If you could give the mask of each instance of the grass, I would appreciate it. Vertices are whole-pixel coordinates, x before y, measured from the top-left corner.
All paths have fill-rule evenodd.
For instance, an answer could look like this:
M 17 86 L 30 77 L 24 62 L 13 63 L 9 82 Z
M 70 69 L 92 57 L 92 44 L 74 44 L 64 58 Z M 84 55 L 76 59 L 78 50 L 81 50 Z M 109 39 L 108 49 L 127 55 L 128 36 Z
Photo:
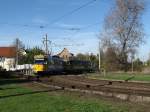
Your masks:
M 21 86 L 17 84 L 8 84 L 3 85 L 0 85 L 0 112 L 128 112 L 128 109 L 122 106 L 117 106 L 114 104 L 110 104 L 103 101 L 98 100 L 94 99 L 85 99 L 81 98 L 68 94 L 69 95 L 62 94 L 58 94 L 55 92 L 54 91 L 55 94 L 52 94 L 45 92 L 30 94 L 26 94 L 32 92 L 33 92 L 33 90 Z M 24 93 L 24 95 L 18 95 L 21 94 Z M 19 94 L 15 96 L 14 97 L 15 94 Z
M 150 82 L 150 74 L 135 73 L 134 74 L 128 73 L 107 73 L 104 75 L 96 73 L 92 73 L 94 74 L 88 74 L 89 79 L 90 78 L 97 79 L 103 79 L 118 80 L 123 80 L 130 79 L 130 81 L 145 81 Z

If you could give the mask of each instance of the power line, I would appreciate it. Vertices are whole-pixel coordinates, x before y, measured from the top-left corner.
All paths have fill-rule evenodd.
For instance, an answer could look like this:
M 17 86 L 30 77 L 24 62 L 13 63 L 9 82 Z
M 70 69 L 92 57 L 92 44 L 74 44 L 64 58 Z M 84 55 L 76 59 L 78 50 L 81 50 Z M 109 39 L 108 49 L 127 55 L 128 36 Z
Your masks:
M 47 27 L 44 25 L 42 25 L 38 24 L 40 25 L 36 24 L 30 25 L 26 24 L 22 24 L 10 23 L 0 23 L 2 25 L 6 25 L 18 27 L 29 28 L 38 28 L 43 29 Z M 67 28 L 57 27 L 53 27 L 54 29 L 67 30 L 74 30 L 78 28 L 69 28 L 71 29 Z
M 67 40 L 68 38 L 66 37 L 71 37 L 76 35 L 82 30 L 88 29 L 94 26 L 96 26 L 100 24 L 102 22 L 95 22 L 97 23 L 90 24 L 84 27 L 80 28 L 72 28 L 74 27 L 70 28 L 66 28 L 71 31 L 76 31 L 74 33 L 68 36 L 63 38 L 63 39 Z M 55 37 L 55 39 L 56 39 L 56 38 Z M 58 38 L 57 37 L 57 39 L 58 39 Z M 60 40 L 60 39 L 59 38 L 59 40 Z
M 84 44 L 83 43 L 79 44 L 57 44 L 53 43 L 53 47 L 66 47 L 79 46 L 83 46 Z
M 67 45 L 70 46 L 84 46 L 84 43 L 78 44 L 76 44 L 75 45 L 76 41 L 72 40 L 70 37 L 75 37 L 75 35 L 76 35 L 82 30 L 87 29 L 100 24 L 100 22 L 95 22 L 97 23 L 90 24 L 84 27 L 77 30 L 71 35 L 69 37 L 69 38 L 64 38 L 67 40 L 72 41 L 70 42 L 75 43 L 72 45 Z M 55 45 L 55 47 L 62 47 L 64 45 L 60 46 L 62 45 L 58 46 L 60 45 Z
M 100 22 L 95 22 L 97 23 L 90 24 L 84 27 L 79 29 L 80 30 L 77 30 L 71 35 L 69 36 L 71 37 L 77 35 L 80 31 L 81 33 L 81 30 L 84 30 L 92 27 L 100 24 Z
M 53 24 L 66 17 L 67 16 L 71 15 L 76 12 L 85 7 L 97 1 L 98 0 L 92 0 L 86 3 L 71 11 L 67 13 L 66 13 L 63 15 L 59 17 L 54 20 L 51 21 L 50 24 L 44 25 L 35 25 L 21 24 L 14 24 L 4 23 L 0 23 L 0 24 L 9 25 L 23 27 L 36 27 L 42 29 L 43 29 L 47 27 L 51 24 Z M 69 29 L 65 29 L 68 30 L 74 30 L 79 28 L 67 28 Z
M 6 25 L 18 27 L 29 28 L 38 28 L 43 29 L 48 28 L 48 26 L 42 25 L 38 25 L 34 24 L 34 25 L 23 24 L 9 23 L 0 23 L 2 25 Z M 54 26 L 52 27 L 51 28 L 59 30 L 70 30 L 71 31 L 80 30 L 80 28 L 76 27 L 65 28 L 65 27 Z
M 10 23 L 0 23 L 0 24 L 4 25 L 8 25 L 20 27 L 36 27 L 39 28 L 37 27 L 42 28 L 45 26 L 41 25 L 34 25 L 22 24 Z
M 75 44 L 77 42 L 73 40 L 69 37 L 75 37 L 80 31 L 81 33 L 81 30 L 87 29 L 100 24 L 100 22 L 95 22 L 97 23 L 90 24 L 82 28 L 78 28 L 78 30 L 73 30 L 76 31 L 72 34 L 66 37 L 59 39 L 62 40 L 67 40 L 72 42 L 70 43 L 74 43 L 74 45 L 67 45 L 70 46 L 83 46 L 84 44 L 83 43 L 79 44 Z M 52 44 L 56 47 L 61 47 L 66 45 L 60 45 Z
M 85 7 L 97 1 L 98 0 L 92 0 L 88 2 L 73 10 L 61 16 L 50 22 L 50 24 L 53 24 L 62 19 L 66 17 L 67 16 L 71 15 L 76 12 Z

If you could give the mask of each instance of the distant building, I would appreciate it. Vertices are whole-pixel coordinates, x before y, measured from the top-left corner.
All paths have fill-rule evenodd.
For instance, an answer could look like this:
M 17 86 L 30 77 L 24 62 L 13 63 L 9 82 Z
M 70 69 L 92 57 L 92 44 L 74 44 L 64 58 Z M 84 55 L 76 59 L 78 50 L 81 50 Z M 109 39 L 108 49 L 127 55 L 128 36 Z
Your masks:
M 7 71 L 11 69 L 9 68 L 14 68 L 15 64 L 16 50 L 16 48 L 14 47 L 0 47 L 0 65 L 2 68 L 7 70 Z
M 64 48 L 60 53 L 55 56 L 57 56 L 63 59 L 64 61 L 68 61 L 73 58 L 74 55 L 73 54 L 69 52 L 67 48 Z

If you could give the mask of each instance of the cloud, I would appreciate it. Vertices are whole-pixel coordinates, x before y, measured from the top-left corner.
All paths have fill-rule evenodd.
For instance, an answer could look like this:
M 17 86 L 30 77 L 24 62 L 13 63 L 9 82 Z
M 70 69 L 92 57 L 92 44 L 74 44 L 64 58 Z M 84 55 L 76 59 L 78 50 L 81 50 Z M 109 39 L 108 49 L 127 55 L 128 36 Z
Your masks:
M 49 22 L 45 19 L 40 17 L 36 17 L 32 19 L 32 22 L 36 24 L 47 24 Z
M 64 5 L 64 4 L 72 6 L 78 6 L 82 4 L 83 3 L 85 2 L 78 0 L 77 1 L 73 0 L 37 0 L 37 3 L 40 4 L 53 5 Z
M 97 36 L 98 33 L 96 32 L 91 32 L 93 31 L 89 32 L 91 31 L 87 32 L 78 32 L 72 36 L 74 37 L 72 38 L 78 38 L 82 40 L 83 38 L 83 40 L 86 39 L 92 39 L 93 38 L 98 39 Z M 82 31 L 82 30 L 81 29 L 81 31 Z
M 72 24 L 60 23 L 55 23 L 54 26 L 62 28 L 78 28 L 79 29 L 83 27 L 83 25 L 76 24 Z
M 36 3 L 41 6 L 54 6 L 64 5 L 65 2 L 61 0 L 36 0 Z M 44 8 L 45 7 L 43 7 L 43 8 Z

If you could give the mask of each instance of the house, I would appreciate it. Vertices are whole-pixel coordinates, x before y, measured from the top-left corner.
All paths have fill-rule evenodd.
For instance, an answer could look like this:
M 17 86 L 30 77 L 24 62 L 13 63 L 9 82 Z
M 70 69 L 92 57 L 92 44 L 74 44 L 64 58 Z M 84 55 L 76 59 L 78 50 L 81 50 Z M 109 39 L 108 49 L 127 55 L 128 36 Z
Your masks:
M 16 48 L 14 47 L 0 47 L 0 67 L 2 67 L 2 68 L 7 70 L 8 71 L 11 69 L 9 68 L 14 68 L 15 64 L 16 52 Z
M 73 54 L 69 52 L 67 48 L 64 48 L 60 53 L 55 56 L 59 56 L 57 57 L 61 58 L 65 61 L 68 61 L 73 58 L 74 55 Z

